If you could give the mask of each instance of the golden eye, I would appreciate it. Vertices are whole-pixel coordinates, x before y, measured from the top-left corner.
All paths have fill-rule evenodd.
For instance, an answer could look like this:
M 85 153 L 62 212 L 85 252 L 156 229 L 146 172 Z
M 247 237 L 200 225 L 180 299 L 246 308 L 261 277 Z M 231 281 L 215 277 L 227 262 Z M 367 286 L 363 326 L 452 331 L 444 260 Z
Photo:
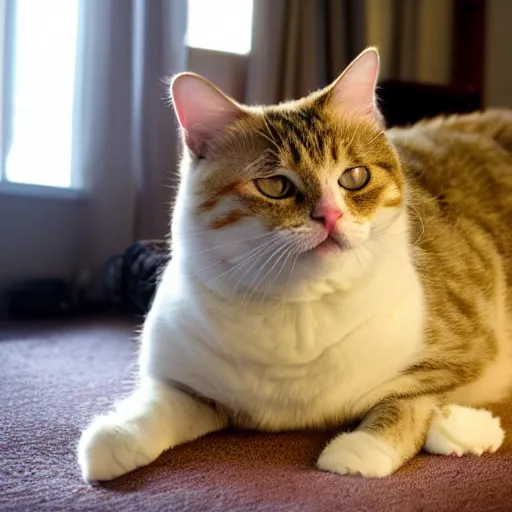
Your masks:
M 346 169 L 339 178 L 338 183 L 344 189 L 352 191 L 356 191 L 361 189 L 366 186 L 369 181 L 371 176 L 369 170 L 365 167 L 359 166 L 352 168 Z
M 295 185 L 286 177 L 281 175 L 278 175 L 267 178 L 254 179 L 254 184 L 261 194 L 273 199 L 284 199 L 295 195 L 296 191 Z

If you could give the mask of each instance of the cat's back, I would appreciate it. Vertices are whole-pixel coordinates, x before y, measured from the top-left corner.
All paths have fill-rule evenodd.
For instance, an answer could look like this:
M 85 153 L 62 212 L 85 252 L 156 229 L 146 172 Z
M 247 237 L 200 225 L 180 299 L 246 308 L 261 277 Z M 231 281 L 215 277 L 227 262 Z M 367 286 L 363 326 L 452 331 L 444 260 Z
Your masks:
M 444 191 L 474 192 L 481 200 L 494 199 L 501 200 L 512 187 L 512 174 L 509 170 L 512 166 L 512 110 L 491 109 L 486 111 L 463 115 L 443 116 L 429 120 L 422 121 L 410 127 L 390 129 L 387 133 L 389 138 L 398 152 L 406 175 L 411 186 L 425 189 L 438 196 Z M 455 201 L 458 196 L 452 196 Z
M 492 241 L 499 254 L 512 266 L 512 238 L 508 230 L 512 225 L 512 110 L 503 109 L 439 118 L 421 122 L 409 128 L 390 129 L 387 134 L 399 153 L 409 187 L 411 214 L 411 219 L 419 238 L 427 244 L 429 240 L 450 237 L 449 245 L 457 243 L 458 227 L 470 237 L 479 237 L 483 234 Z

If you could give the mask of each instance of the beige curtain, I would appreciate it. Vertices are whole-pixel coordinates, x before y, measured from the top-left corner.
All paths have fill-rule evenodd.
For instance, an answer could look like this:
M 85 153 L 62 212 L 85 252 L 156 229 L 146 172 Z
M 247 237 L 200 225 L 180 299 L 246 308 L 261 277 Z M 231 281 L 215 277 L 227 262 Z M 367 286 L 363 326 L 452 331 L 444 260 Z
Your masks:
M 80 3 L 80 13 L 74 136 L 74 169 L 76 181 L 86 192 L 83 215 L 83 228 L 80 234 L 80 268 L 88 270 L 92 278 L 92 289 L 98 292 L 102 267 L 110 256 L 121 253 L 135 240 L 167 237 L 172 192 L 168 186 L 175 175 L 177 156 L 177 139 L 174 115 L 166 100 L 168 92 L 163 79 L 185 69 L 186 51 L 184 40 L 186 21 L 186 0 L 87 0 Z
M 368 45 L 379 46 L 382 58 L 381 78 L 441 83 L 449 83 L 451 76 L 451 52 L 453 0 L 254 0 L 253 44 L 247 68 L 245 101 L 250 104 L 269 103 L 300 97 L 327 84 L 335 79 L 352 58 Z
M 381 71 L 381 79 L 395 79 L 442 84 L 449 84 L 451 79 L 452 35 L 454 0 L 363 0 L 365 15 L 365 30 L 366 44 L 377 46 L 381 53 L 382 62 Z
M 248 65 L 246 93 L 246 101 L 251 104 L 270 103 L 302 96 L 325 85 L 336 77 L 350 59 L 365 45 L 364 24 L 364 2 L 357 0 L 254 0 L 253 43 Z

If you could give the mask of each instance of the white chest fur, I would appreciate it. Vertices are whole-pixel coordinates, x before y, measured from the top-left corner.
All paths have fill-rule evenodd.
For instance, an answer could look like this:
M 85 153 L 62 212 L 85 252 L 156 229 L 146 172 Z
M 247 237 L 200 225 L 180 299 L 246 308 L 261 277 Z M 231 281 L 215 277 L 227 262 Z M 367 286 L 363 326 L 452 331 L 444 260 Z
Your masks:
M 351 419 L 365 411 L 365 395 L 373 392 L 417 359 L 423 348 L 423 300 L 420 284 L 411 263 L 389 259 L 371 277 L 349 292 L 334 292 L 314 301 L 255 304 L 219 303 L 217 299 L 199 291 L 192 282 L 182 282 L 177 293 L 176 273 L 170 267 L 164 277 L 144 327 L 141 357 L 141 371 L 154 377 L 176 381 L 204 396 L 219 402 L 246 419 L 247 426 L 269 429 L 285 429 L 321 425 L 327 421 Z

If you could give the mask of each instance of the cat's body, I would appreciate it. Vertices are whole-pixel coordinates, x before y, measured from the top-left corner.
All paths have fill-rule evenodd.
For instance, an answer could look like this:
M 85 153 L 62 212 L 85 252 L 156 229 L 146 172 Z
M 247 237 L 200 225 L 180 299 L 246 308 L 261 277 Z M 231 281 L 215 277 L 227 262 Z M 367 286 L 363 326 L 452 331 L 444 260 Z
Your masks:
M 278 430 L 351 423 L 367 411 L 383 394 L 405 392 L 403 371 L 426 362 L 447 364 L 446 379 L 452 379 L 455 366 L 459 383 L 465 374 L 481 373 L 483 378 L 452 394 L 460 404 L 480 405 L 501 399 L 512 385 L 512 333 L 510 327 L 512 264 L 504 268 L 504 261 L 512 261 L 512 236 L 500 226 L 512 226 L 512 203 L 502 191 L 506 187 L 512 195 L 512 155 L 484 131 L 489 124 L 510 137 L 504 142 L 512 147 L 512 112 L 491 112 L 424 123 L 412 128 L 391 130 L 388 135 L 399 150 L 410 190 L 415 199 L 413 208 L 397 219 L 392 235 L 377 246 L 387 257 L 355 286 L 334 273 L 331 288 L 312 279 L 306 292 L 307 300 L 246 298 L 218 296 L 200 283 L 179 251 L 165 272 L 143 332 L 143 372 L 160 379 L 170 379 L 224 406 L 236 426 Z M 436 337 L 436 322 L 442 322 L 442 337 L 453 333 L 452 339 L 427 341 L 424 335 L 425 316 L 431 313 L 429 336 Z M 489 328 L 487 344 L 474 342 L 478 331 Z M 451 125 L 465 121 L 473 123 L 469 134 Z M 428 295 L 436 294 L 433 312 L 426 307 Z M 473 313 L 471 308 L 480 308 L 489 325 Z M 493 178 L 498 195 L 487 184 Z M 494 247 L 496 238 L 501 237 L 501 245 Z M 486 209 L 493 218 L 486 223 Z M 371 373 L 361 372 L 361 368 L 372 368 Z M 413 387 L 419 382 L 416 378 L 410 378 Z M 461 169 L 461 157 L 467 164 Z M 469 334 L 462 338 L 461 329 Z
M 397 255 L 390 252 L 376 273 L 351 290 L 336 289 L 335 279 L 330 292 L 307 301 L 279 302 L 274 300 L 255 298 L 242 304 L 240 298 L 229 300 L 215 295 L 193 280 L 183 280 L 177 288 L 180 261 L 176 260 L 167 269 L 154 304 L 143 331 L 142 368 L 148 375 L 162 379 L 172 379 L 199 394 L 225 406 L 232 422 L 238 426 L 274 430 L 291 429 L 339 424 L 354 420 L 369 409 L 375 400 L 374 390 L 418 361 L 423 351 L 423 300 L 420 285 L 406 253 Z M 371 373 L 361 372 L 361 366 L 372 369 Z
M 333 87 L 298 103 L 264 109 L 242 110 L 198 78 L 185 77 L 173 92 L 187 148 L 172 227 L 173 257 L 162 279 L 142 332 L 140 388 L 111 414 L 97 418 L 81 439 L 79 457 L 85 479 L 109 479 L 154 460 L 163 450 L 229 425 L 270 430 L 352 425 L 357 429 L 334 438 L 317 461 L 320 469 L 371 476 L 387 476 L 424 446 L 433 453 L 477 453 L 498 448 L 504 436 L 497 420 L 487 413 L 458 405 L 482 405 L 504 398 L 512 385 L 512 235 L 512 114 L 502 111 L 436 120 L 383 134 L 373 103 L 376 69 L 371 50 L 361 56 Z M 194 107 L 186 95 L 195 95 L 200 104 Z

